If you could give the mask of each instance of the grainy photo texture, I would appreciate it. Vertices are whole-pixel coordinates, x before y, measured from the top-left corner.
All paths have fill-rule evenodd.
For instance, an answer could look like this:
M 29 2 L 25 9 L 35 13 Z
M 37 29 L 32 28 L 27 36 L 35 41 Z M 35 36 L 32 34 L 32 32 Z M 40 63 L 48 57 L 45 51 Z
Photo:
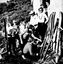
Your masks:
M 0 64 L 63 64 L 63 0 L 0 0 Z

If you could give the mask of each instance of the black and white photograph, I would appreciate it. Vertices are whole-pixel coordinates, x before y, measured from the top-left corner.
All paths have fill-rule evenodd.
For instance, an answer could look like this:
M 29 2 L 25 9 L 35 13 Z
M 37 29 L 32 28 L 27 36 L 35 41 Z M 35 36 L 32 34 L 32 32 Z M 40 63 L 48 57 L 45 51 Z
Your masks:
M 62 25 L 63 21 L 63 0 L 0 0 L 0 64 L 63 64 L 63 23 Z

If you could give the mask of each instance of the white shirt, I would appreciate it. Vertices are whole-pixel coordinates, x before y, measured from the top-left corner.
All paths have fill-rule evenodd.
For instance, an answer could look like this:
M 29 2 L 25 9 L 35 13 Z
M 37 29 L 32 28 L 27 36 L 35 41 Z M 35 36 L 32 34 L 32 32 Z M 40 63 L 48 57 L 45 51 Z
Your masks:
M 39 18 L 38 22 L 43 23 L 45 22 L 45 18 L 47 23 L 48 19 L 47 16 L 44 12 L 39 14 L 38 13 L 38 18 Z
M 24 24 L 22 24 L 19 26 L 20 30 L 20 34 L 21 34 L 25 33 L 27 29 L 25 28 Z
M 9 24 L 6 25 L 7 34 L 10 34 L 10 30 L 14 28 Z
M 34 25 L 38 24 L 38 16 L 36 15 L 33 16 L 32 15 L 29 23 L 29 24 Z
M 37 16 L 38 15 L 31 16 L 30 23 L 28 24 L 35 25 L 39 23 L 44 23 L 45 17 L 47 21 L 46 21 L 47 23 L 48 19 L 45 13 L 41 13 Z

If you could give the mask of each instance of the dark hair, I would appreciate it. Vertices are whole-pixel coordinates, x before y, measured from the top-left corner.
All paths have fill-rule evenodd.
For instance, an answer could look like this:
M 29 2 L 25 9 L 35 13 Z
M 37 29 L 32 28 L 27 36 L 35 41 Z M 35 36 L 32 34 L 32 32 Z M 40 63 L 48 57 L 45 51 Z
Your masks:
M 35 27 L 33 25 L 29 25 L 29 29 L 33 29 Z

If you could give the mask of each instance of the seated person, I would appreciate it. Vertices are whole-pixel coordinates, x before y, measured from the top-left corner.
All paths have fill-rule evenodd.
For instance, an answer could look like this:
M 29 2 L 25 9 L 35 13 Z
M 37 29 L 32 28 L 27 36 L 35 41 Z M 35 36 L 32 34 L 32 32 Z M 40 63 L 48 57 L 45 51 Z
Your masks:
M 34 41 L 34 39 L 36 39 L 40 41 L 42 41 L 40 39 L 34 36 L 34 34 L 33 34 L 31 29 L 29 29 L 28 34 L 28 38 L 27 42 L 24 46 L 23 51 L 24 55 L 28 53 L 32 56 L 33 56 L 32 49 L 32 43 L 35 44 Z M 23 55 L 21 56 L 24 57 Z M 24 59 L 25 59 L 26 58 L 24 58 Z

